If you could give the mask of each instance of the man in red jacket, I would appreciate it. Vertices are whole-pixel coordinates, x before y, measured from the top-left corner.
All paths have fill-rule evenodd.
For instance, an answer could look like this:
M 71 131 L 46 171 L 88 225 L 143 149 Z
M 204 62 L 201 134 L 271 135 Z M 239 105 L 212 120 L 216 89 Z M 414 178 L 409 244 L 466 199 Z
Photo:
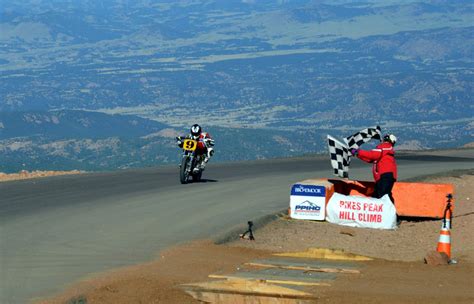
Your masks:
M 368 151 L 357 149 L 351 149 L 351 154 L 366 162 L 373 164 L 373 174 L 375 181 L 375 187 L 373 197 L 380 198 L 387 194 L 388 194 L 393 203 L 392 190 L 394 184 L 397 179 L 397 167 L 395 159 L 395 155 L 394 146 L 397 140 L 396 136 L 392 134 L 388 134 L 383 137 L 383 142 L 375 147 L 377 148 Z

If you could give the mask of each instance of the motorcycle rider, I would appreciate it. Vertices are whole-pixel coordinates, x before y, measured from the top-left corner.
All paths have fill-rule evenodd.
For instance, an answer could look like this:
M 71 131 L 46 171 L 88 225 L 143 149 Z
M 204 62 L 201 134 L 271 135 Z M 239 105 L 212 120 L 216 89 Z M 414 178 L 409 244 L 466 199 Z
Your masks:
M 196 151 L 198 155 L 204 156 L 203 160 L 199 165 L 198 170 L 204 170 L 206 164 L 213 155 L 214 153 L 214 141 L 208 132 L 203 132 L 201 126 L 198 124 L 193 124 L 190 129 L 190 134 L 186 136 L 180 136 L 176 137 L 177 142 L 179 147 L 182 148 L 184 139 L 192 139 L 198 141 Z

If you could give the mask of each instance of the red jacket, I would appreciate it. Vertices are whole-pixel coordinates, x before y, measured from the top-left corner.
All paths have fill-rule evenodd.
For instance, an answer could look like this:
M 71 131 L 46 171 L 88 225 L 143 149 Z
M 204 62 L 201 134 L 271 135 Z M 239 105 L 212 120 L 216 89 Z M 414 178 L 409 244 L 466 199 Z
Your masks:
M 207 148 L 208 148 L 206 141 L 212 139 L 212 138 L 209 133 L 205 132 L 202 132 L 199 136 L 197 140 L 198 140 L 197 149 L 200 154 L 203 154 L 207 152 Z
M 379 144 L 376 148 L 369 151 L 359 150 L 357 156 L 362 160 L 369 163 L 373 163 L 373 167 L 372 169 L 374 178 L 376 182 L 379 180 L 382 174 L 392 172 L 396 180 L 397 178 L 397 167 L 394 155 L 395 155 L 394 149 L 391 143 L 387 142 L 382 142 L 384 143 Z

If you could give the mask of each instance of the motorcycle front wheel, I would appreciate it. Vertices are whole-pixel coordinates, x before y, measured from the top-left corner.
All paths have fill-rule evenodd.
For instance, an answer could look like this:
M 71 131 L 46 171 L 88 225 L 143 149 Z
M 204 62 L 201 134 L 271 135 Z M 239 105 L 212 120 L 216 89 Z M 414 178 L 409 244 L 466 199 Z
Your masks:
M 181 162 L 180 171 L 180 180 L 181 184 L 187 184 L 188 182 L 189 174 L 190 170 L 187 170 L 189 162 L 188 163 L 189 158 L 187 157 L 183 157 Z

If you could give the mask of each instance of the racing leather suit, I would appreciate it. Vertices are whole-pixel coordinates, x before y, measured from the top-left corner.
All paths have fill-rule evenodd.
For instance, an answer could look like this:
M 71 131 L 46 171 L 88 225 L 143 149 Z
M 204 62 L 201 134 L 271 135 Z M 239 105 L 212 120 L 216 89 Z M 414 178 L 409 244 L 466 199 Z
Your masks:
M 205 156 L 204 157 L 202 162 L 207 163 L 214 153 L 213 145 L 214 147 L 214 141 L 208 132 L 201 132 L 201 134 L 197 137 L 190 134 L 184 137 L 180 136 L 177 137 L 178 145 L 181 149 L 183 146 L 183 141 L 182 141 L 184 138 L 197 140 L 198 141 L 196 150 L 197 154 Z M 204 167 L 204 164 L 201 164 L 202 167 Z

